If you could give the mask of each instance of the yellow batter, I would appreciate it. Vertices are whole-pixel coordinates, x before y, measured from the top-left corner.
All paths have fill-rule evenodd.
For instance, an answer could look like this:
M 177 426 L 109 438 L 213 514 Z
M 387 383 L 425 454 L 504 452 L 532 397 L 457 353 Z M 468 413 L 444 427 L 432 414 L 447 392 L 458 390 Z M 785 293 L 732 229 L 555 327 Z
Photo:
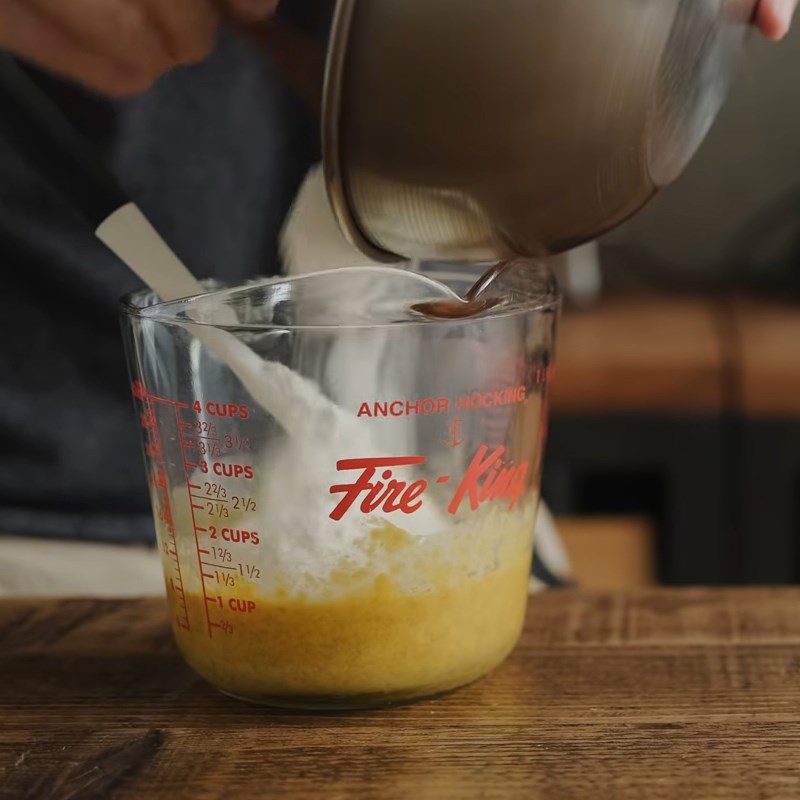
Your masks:
M 203 625 L 195 625 L 191 631 L 176 630 L 177 641 L 188 663 L 207 680 L 227 692 L 250 699 L 302 705 L 360 705 L 429 695 L 462 685 L 485 674 L 504 659 L 517 642 L 524 620 L 530 564 L 530 534 L 522 529 L 490 544 L 484 541 L 483 569 L 476 569 L 476 537 L 464 539 L 469 552 L 458 552 L 458 546 L 435 557 L 430 540 L 424 543 L 388 525 L 373 533 L 367 545 L 377 563 L 398 565 L 378 574 L 344 569 L 333 577 L 325 592 L 310 598 L 281 587 L 268 594 L 253 584 L 230 593 L 236 597 L 256 601 L 252 613 L 227 615 L 235 628 L 229 634 L 215 629 L 211 638 Z M 204 598 L 196 593 L 187 595 L 189 619 L 204 620 Z M 411 570 L 424 577 L 415 591 L 401 587 Z

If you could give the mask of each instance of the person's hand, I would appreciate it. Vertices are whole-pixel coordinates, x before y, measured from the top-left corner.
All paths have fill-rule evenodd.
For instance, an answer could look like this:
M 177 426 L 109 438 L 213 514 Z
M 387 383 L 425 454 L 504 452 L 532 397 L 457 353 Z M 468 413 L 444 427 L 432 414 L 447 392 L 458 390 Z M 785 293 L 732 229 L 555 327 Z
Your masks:
M 791 26 L 792 18 L 800 0 L 761 0 L 756 12 L 755 22 L 764 35 L 771 39 L 776 41 L 784 37 Z
M 5 50 L 103 93 L 119 96 L 143 92 L 173 66 L 201 61 L 213 49 L 219 25 L 224 12 L 245 22 L 264 19 L 274 12 L 278 0 L 0 0 L 0 50 Z

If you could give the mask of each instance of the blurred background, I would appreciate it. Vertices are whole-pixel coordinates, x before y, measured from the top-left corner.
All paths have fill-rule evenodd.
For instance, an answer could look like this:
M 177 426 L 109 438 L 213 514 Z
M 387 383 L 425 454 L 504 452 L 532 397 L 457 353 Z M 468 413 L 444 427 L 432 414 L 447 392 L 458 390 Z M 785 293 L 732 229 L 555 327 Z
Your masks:
M 721 118 L 685 175 L 633 220 L 591 248 L 558 260 L 557 267 L 570 299 L 561 326 L 543 494 L 558 517 L 580 583 L 586 586 L 623 587 L 659 583 L 793 583 L 800 579 L 800 169 L 800 31 L 796 28 L 782 47 L 752 37 L 741 73 Z
M 800 27 L 777 47 L 754 33 L 724 113 L 685 175 L 633 220 L 596 244 L 552 260 L 567 299 L 560 332 L 542 496 L 555 513 L 579 583 L 589 588 L 626 588 L 653 584 L 794 583 L 800 579 Z M 0 184 L 0 256 L 15 267 L 0 301 L 0 373 L 15 378 L 0 384 L 0 431 L 6 450 L 0 459 L 0 512 L 4 526 L 1 537 L 0 590 L 28 590 L 27 566 L 41 570 L 43 549 L 55 554 L 52 581 L 62 577 L 65 560 L 54 541 L 108 544 L 96 557 L 108 560 L 120 544 L 151 547 L 152 528 L 118 333 L 116 298 L 139 285 L 22 166 L 13 151 L 0 147 L 4 183 Z M 37 69 L 30 71 L 101 154 L 119 180 L 196 273 L 235 280 L 280 269 L 279 231 L 306 171 L 319 160 L 318 118 L 325 44 L 332 4 L 326 0 L 295 0 L 280 5 L 277 18 L 262 31 L 223 30 L 213 54 L 201 63 L 169 72 L 145 96 L 112 101 Z M 88 448 L 65 441 L 61 384 L 67 385 L 73 413 L 103 420 Z M 146 562 L 138 572 L 131 552 L 123 555 L 137 592 L 152 578 L 154 591 L 162 591 L 154 552 L 141 552 Z M 43 307 L 41 288 L 54 281 L 59 294 Z M 72 304 L 96 302 L 78 322 Z M 97 469 L 114 458 L 128 465 L 123 471 Z M 84 593 L 86 570 L 76 570 L 75 585 Z M 20 319 L 37 336 L 19 337 Z

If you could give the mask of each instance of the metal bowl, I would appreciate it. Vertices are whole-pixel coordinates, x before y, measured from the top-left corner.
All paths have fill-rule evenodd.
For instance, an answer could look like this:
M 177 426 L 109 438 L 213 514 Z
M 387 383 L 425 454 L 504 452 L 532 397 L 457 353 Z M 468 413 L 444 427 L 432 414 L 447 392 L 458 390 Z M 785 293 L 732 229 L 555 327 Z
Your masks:
M 387 261 L 403 258 L 482 261 L 516 254 L 535 257 L 572 248 L 621 223 L 678 176 L 702 142 L 725 97 L 734 64 L 753 13 L 754 0 L 339 0 L 328 55 L 323 122 L 323 144 L 327 187 L 337 218 L 350 241 L 371 258 Z

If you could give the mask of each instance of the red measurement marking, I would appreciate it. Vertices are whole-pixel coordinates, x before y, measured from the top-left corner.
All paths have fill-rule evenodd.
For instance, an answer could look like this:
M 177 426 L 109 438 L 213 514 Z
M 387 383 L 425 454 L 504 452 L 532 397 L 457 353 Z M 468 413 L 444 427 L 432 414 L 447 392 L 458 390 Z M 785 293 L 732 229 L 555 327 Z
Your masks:
M 149 405 L 149 401 L 148 399 L 146 409 L 140 416 L 140 423 L 141 427 L 147 430 L 152 430 L 156 427 L 155 415 L 152 409 Z
M 206 554 L 210 554 L 211 551 L 207 549 L 200 548 L 199 551 L 201 553 Z
M 197 555 L 198 568 L 201 574 L 201 586 L 205 602 L 204 605 L 206 613 L 207 628 L 209 637 L 212 637 L 212 623 L 208 606 L 208 597 L 205 580 L 207 578 L 213 579 L 213 576 L 206 575 L 203 571 L 202 561 L 198 536 L 198 526 L 195 513 L 195 509 L 202 510 L 202 506 L 198 506 L 191 501 L 192 494 L 190 486 L 190 474 L 188 465 L 184 456 L 183 462 L 187 493 L 190 499 L 190 508 Z M 178 437 L 183 451 L 186 446 L 183 436 L 179 409 L 175 407 L 175 416 L 178 427 Z
M 437 483 L 442 484 L 446 483 L 450 481 L 450 476 L 441 476 L 437 478 Z
M 154 401 L 169 405 L 174 407 L 177 409 L 185 409 L 189 407 L 186 403 L 183 403 L 165 398 L 160 397 L 152 394 L 147 395 L 149 401 Z
M 161 459 L 161 454 L 160 447 L 154 442 L 149 442 L 145 447 L 145 454 L 149 457 L 155 459 Z
M 149 441 L 145 449 L 147 456 L 156 465 L 158 477 L 154 482 L 159 492 L 161 506 L 169 540 L 167 551 L 175 564 L 176 575 L 171 577 L 171 585 L 178 602 L 183 610 L 183 615 L 176 615 L 176 623 L 185 630 L 190 630 L 186 600 L 183 585 L 181 569 L 177 548 L 169 490 L 165 478 L 166 472 L 161 441 L 155 413 L 152 404 L 153 397 L 146 390 L 143 383 L 138 382 L 133 387 L 134 395 L 143 402 L 145 410 L 142 416 L 142 425 L 148 430 Z
M 191 483 L 186 484 L 191 488 L 196 489 L 200 489 L 203 488 L 199 485 L 198 485 Z

